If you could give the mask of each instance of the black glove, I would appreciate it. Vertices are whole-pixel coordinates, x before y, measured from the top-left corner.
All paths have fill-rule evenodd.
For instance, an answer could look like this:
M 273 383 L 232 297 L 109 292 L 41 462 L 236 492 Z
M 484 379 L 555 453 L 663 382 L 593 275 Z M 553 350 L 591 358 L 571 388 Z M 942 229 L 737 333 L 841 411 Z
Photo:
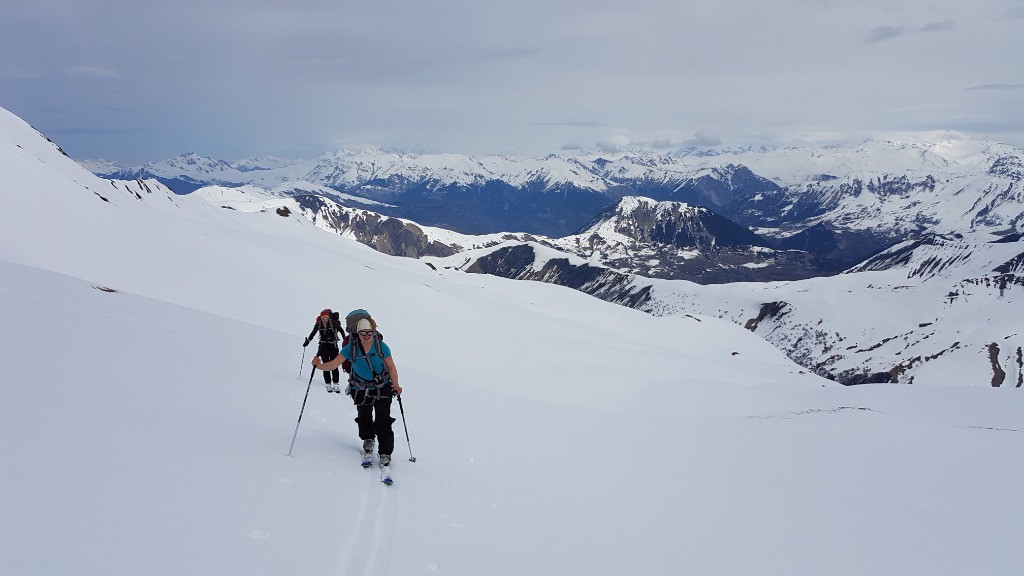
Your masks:
M 310 341 L 307 337 L 305 340 L 304 338 L 303 348 L 307 347 Z

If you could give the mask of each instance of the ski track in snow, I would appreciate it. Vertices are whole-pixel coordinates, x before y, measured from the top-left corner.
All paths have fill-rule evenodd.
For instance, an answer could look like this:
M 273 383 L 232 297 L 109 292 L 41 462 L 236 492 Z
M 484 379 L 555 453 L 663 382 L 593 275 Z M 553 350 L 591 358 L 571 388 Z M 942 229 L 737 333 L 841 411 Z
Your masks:
M 379 482 L 378 475 L 371 470 L 367 470 L 360 498 L 360 506 L 356 518 L 351 524 L 353 528 L 342 548 L 337 572 L 339 576 L 377 576 L 389 574 L 390 564 L 391 544 L 397 511 L 391 492 L 395 488 L 386 486 Z M 371 512 L 371 503 L 374 499 L 377 503 L 375 511 Z M 376 496 L 374 490 L 382 490 L 382 494 Z
M 392 487 L 385 487 L 381 496 L 373 523 L 373 545 L 368 555 L 368 568 L 363 572 L 364 576 L 383 574 L 388 574 L 390 566 L 391 544 L 396 516 L 391 495 Z

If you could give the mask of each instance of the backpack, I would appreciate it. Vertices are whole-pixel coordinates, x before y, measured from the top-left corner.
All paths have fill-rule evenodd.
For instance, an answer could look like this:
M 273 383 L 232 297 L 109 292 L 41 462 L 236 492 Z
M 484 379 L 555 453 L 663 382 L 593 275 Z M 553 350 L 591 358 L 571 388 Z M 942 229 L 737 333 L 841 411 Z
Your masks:
M 349 356 L 352 358 L 360 357 L 365 358 L 361 348 L 354 345 L 358 342 L 358 337 L 352 338 L 356 333 L 359 320 L 364 319 L 368 320 L 376 333 L 374 346 L 371 350 L 371 354 L 377 355 L 383 358 L 379 343 L 383 339 L 383 335 L 377 330 L 377 326 L 374 320 L 369 313 L 364 309 L 357 309 L 350 312 L 345 319 L 346 327 L 346 333 L 342 342 L 342 348 L 352 345 Z M 352 374 L 352 364 L 350 359 L 345 359 L 342 364 L 342 369 L 351 376 Z M 349 377 L 350 384 L 353 383 L 353 378 Z M 386 372 L 385 375 L 389 377 Z
M 365 319 L 369 321 L 375 331 L 377 327 L 375 322 L 369 313 L 364 309 L 357 309 L 350 312 L 345 318 L 346 324 L 346 332 L 353 335 L 356 331 L 356 327 L 359 320 Z

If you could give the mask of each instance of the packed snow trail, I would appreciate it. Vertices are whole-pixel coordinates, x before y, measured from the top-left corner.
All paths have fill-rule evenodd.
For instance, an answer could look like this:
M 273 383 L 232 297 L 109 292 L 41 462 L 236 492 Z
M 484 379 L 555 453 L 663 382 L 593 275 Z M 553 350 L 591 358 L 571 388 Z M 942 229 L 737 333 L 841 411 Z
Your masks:
M 338 576 L 376 576 L 388 574 L 390 564 L 392 539 L 397 518 L 397 504 L 390 488 L 384 490 L 373 471 L 366 470 L 359 496 L 360 502 L 355 520 L 344 523 L 353 527 L 342 549 L 337 572 Z

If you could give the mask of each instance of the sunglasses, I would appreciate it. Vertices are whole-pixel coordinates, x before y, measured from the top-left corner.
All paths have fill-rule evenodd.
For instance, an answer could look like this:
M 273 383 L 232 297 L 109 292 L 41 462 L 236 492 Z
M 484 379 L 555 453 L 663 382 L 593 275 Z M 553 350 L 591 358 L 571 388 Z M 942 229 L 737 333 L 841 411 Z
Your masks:
M 374 330 L 359 330 L 358 332 L 359 336 L 373 336 L 375 332 Z

